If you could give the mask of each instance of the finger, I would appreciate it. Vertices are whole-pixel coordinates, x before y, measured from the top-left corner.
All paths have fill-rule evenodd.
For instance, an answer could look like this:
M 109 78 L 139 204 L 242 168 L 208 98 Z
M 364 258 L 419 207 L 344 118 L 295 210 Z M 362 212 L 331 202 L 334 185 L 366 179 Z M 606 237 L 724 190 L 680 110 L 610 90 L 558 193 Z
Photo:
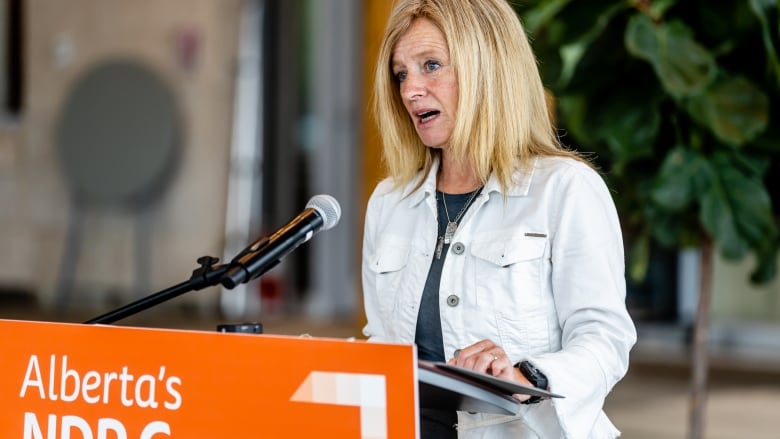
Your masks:
M 475 355 L 479 354 L 496 346 L 491 340 L 485 339 L 463 348 L 456 350 L 453 360 L 454 364 L 459 366 L 466 367 L 466 364 L 473 364 L 474 360 L 471 358 Z
M 514 368 L 511 361 L 503 351 L 497 352 L 491 352 L 494 356 L 489 369 L 490 373 L 495 376 L 510 380 L 514 380 Z
M 469 358 L 465 360 L 464 367 L 480 372 L 489 373 L 492 365 L 499 357 L 494 353 L 491 350 L 479 352 L 473 355 Z
M 530 395 L 522 394 L 512 394 L 512 397 L 517 400 L 521 402 L 525 401 L 531 398 L 531 396 Z
M 459 366 L 474 370 L 509 379 L 513 378 L 511 361 L 502 348 L 489 340 L 484 340 L 458 352 L 457 363 Z M 481 348 L 482 350 L 467 356 L 469 352 L 474 352 L 474 348 Z
M 457 364 L 462 367 L 483 372 L 487 369 L 495 357 L 486 351 L 482 350 L 470 354 L 461 352 L 458 357 Z

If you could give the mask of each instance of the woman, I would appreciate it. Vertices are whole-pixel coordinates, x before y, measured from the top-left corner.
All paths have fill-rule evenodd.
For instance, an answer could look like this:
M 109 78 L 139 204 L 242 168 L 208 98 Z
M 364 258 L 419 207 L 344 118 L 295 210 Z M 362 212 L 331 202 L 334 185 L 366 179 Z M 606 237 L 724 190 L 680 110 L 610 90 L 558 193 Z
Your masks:
M 422 437 L 613 438 L 620 435 L 602 411 L 605 396 L 627 371 L 629 351 L 637 336 L 626 307 L 622 236 L 614 204 L 602 179 L 585 160 L 560 145 L 550 119 L 536 61 L 517 16 L 505 0 L 399 0 L 393 8 L 381 46 L 375 80 L 374 103 L 389 176 L 376 187 L 368 203 L 364 233 L 362 274 L 367 322 L 363 333 L 374 341 L 416 343 L 420 360 L 444 361 L 564 395 L 565 399 L 543 400 L 515 394 L 523 403 L 517 416 L 422 411 Z

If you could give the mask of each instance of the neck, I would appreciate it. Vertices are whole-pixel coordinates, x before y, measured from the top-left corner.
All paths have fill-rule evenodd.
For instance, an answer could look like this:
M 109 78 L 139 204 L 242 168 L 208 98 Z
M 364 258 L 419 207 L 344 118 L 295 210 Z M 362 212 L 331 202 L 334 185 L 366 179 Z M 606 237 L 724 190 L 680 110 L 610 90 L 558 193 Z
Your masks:
M 468 164 L 456 164 L 449 160 L 447 160 L 443 157 L 438 171 L 437 180 L 437 189 L 444 193 L 459 194 L 471 192 L 483 185 L 477 176 L 472 167 Z

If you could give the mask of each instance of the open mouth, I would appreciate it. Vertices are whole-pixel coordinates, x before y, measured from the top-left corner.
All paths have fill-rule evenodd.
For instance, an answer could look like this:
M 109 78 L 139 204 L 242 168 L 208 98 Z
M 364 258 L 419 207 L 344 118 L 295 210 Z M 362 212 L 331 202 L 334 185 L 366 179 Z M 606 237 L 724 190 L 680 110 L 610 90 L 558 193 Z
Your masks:
M 429 110 L 431 111 L 426 111 L 418 114 L 419 119 L 421 124 L 431 120 L 437 116 L 441 112 L 437 110 Z

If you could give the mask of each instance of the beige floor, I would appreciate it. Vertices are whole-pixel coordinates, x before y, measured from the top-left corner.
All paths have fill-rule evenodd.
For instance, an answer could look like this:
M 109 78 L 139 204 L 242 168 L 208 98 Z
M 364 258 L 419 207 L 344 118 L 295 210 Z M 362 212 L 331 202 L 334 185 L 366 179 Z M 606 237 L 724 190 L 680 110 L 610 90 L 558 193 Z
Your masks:
M 636 353 L 630 373 L 615 388 L 606 402 L 605 410 L 612 421 L 623 433 L 623 439 L 686 439 L 689 401 L 686 367 L 678 359 L 665 364 L 664 358 L 672 358 L 659 352 L 640 352 Z M 720 355 L 714 365 L 710 382 L 706 415 L 706 439 L 780 439 L 780 361 L 763 361 L 760 370 L 745 367 L 745 358 L 736 361 L 744 367 L 731 369 L 723 365 L 731 364 L 728 355 Z M 331 337 L 344 338 L 358 336 L 358 323 L 349 319 L 336 322 L 313 321 L 279 316 L 268 316 L 261 319 L 266 334 L 291 335 L 309 334 L 316 337 Z M 219 323 L 231 323 L 217 318 L 194 315 L 178 315 L 172 318 L 163 312 L 155 312 L 141 318 L 131 317 L 119 323 L 124 325 L 182 329 L 214 330 Z M 71 315 L 66 318 L 56 318 L 25 308 L 1 306 L 0 318 L 60 321 L 83 321 L 95 315 Z
M 657 375 L 635 372 L 628 375 L 613 391 L 606 403 L 606 413 L 623 433 L 623 438 L 636 439 L 687 438 L 689 401 L 688 384 L 684 376 Z M 705 437 L 709 439 L 780 439 L 780 374 L 773 379 L 769 378 L 764 382 L 749 382 L 740 386 L 737 378 L 731 380 L 720 377 L 710 381 L 705 418 Z

